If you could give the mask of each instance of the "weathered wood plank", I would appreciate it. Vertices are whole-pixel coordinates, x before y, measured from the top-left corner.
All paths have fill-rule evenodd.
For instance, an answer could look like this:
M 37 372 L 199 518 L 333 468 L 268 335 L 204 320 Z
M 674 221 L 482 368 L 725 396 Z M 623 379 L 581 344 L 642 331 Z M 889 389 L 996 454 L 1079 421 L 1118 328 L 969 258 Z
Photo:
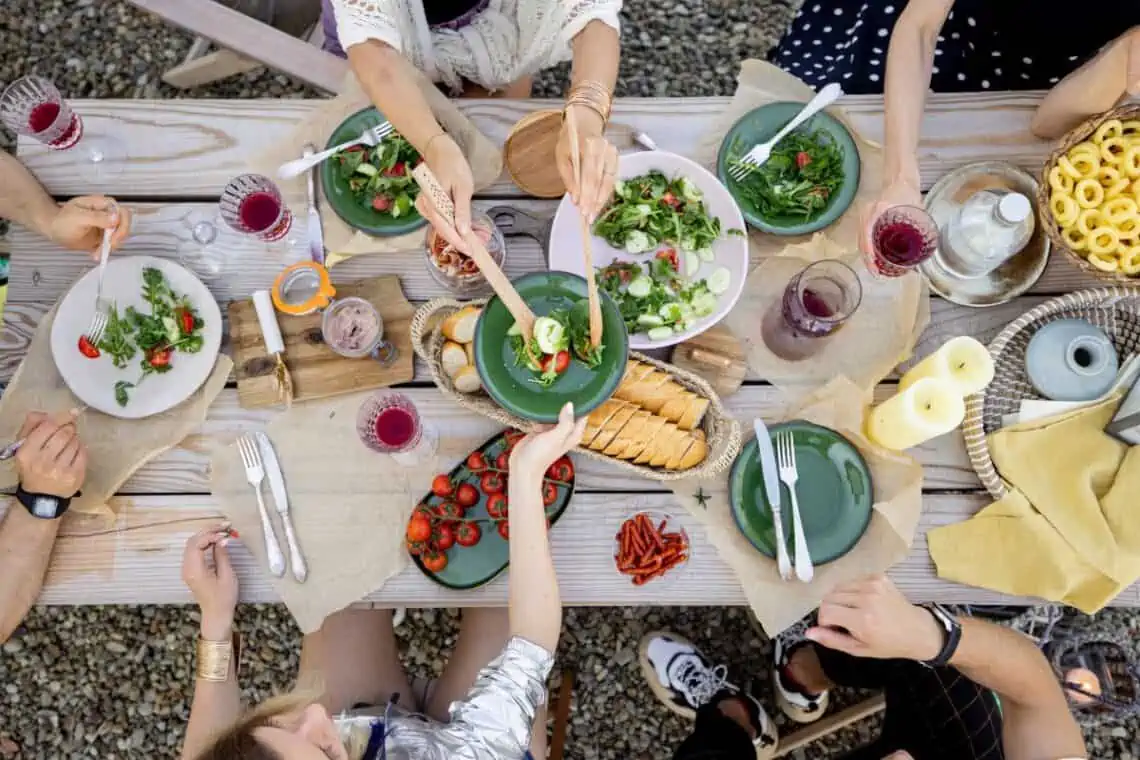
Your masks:
M 54 194 L 65 195 L 104 192 L 127 197 L 216 197 L 229 179 L 244 170 L 247 158 L 285 135 L 299 121 L 323 104 L 318 100 L 189 100 L 167 101 L 123 100 L 76 100 L 75 107 L 85 117 L 89 131 L 112 131 L 130 147 L 131 161 L 122 175 L 99 182 L 84 172 L 67 153 L 55 153 L 26 138 L 19 138 L 18 153 Z M 1028 131 L 1029 122 L 1043 92 L 1016 93 L 929 94 L 918 155 L 923 184 L 926 188 L 949 170 L 972 161 L 999 159 L 1010 161 L 1037 173 L 1051 145 L 1034 137 Z M 623 98 L 616 100 L 613 116 L 620 148 L 629 145 L 627 127 L 648 133 L 662 149 L 690 156 L 729 98 Z M 464 100 L 460 104 L 484 133 L 500 145 L 518 119 L 537 109 L 557 107 L 558 101 Z M 882 98 L 878 96 L 847 96 L 842 102 L 857 129 L 870 140 L 882 141 Z M 521 196 L 521 191 L 506 176 L 484 193 L 490 196 Z
M 40 604 L 188 603 L 192 599 L 178 577 L 184 541 L 195 531 L 222 517 L 212 497 L 151 496 L 118 498 L 119 513 L 113 527 L 68 520 L 61 531 Z M 614 571 L 610 548 L 617 523 L 630 509 L 630 500 L 603 494 L 580 494 L 551 534 L 552 547 L 564 604 L 569 605 L 744 605 L 743 594 L 730 569 L 719 559 L 696 521 L 671 504 L 670 494 L 647 494 L 636 499 L 642 507 L 675 510 L 691 535 L 693 550 L 690 566 L 664 589 L 638 588 Z M 910 599 L 975 604 L 1025 601 L 936 579 L 923 534 L 931 527 L 961 520 L 976 511 L 985 500 L 975 495 L 945 495 L 928 497 L 920 529 L 910 556 L 892 570 L 890 574 Z M 427 580 L 413 565 L 365 600 L 395 606 L 505 606 L 508 586 L 505 577 L 475 591 L 449 591 Z M 276 600 L 265 573 L 254 567 L 251 556 L 239 542 L 232 551 L 244 602 L 267 602 Z M 1135 606 L 1139 601 L 1135 585 L 1118 599 L 1116 604 Z

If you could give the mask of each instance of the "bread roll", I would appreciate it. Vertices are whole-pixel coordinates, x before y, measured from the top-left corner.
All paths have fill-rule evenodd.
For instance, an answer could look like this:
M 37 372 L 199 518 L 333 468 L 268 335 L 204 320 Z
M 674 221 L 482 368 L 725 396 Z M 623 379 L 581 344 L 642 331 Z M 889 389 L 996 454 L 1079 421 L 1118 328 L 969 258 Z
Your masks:
M 475 367 L 469 365 L 465 365 L 454 375 L 453 380 L 454 385 L 457 390 L 464 393 L 474 393 L 480 391 L 482 388 L 481 380 Z
M 596 451 L 603 451 L 626 425 L 638 408 L 631 404 L 626 404 L 605 423 L 597 437 L 590 443 L 589 448 Z
M 475 329 L 481 310 L 473 306 L 465 306 L 445 319 L 441 328 L 443 335 L 450 340 L 459 343 L 469 343 L 473 341 L 475 333 Z
M 476 363 L 474 352 L 474 346 L 473 342 L 471 343 L 463 344 L 468 358 L 468 363 L 474 366 Z
M 447 375 L 454 379 L 459 371 L 469 365 L 468 356 L 464 348 L 460 344 L 450 341 L 446 341 L 443 345 L 441 352 L 441 365 Z

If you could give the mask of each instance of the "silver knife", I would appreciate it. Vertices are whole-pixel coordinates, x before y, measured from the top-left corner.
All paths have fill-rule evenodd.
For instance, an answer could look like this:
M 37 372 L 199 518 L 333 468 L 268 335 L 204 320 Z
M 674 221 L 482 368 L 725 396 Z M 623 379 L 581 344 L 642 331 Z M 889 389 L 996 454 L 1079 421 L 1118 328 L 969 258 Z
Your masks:
M 310 256 L 313 261 L 324 266 L 325 260 L 325 251 L 323 239 L 323 234 L 317 201 L 315 178 L 316 173 L 320 170 L 319 165 L 306 173 L 308 205 L 308 243 Z M 306 143 L 303 150 L 303 156 L 308 157 L 316 152 L 315 146 Z
M 781 489 L 774 449 L 768 429 L 763 421 L 758 418 L 753 421 L 758 449 L 758 457 L 762 471 L 767 499 L 771 509 L 777 540 L 777 556 L 779 575 L 785 580 L 790 580 L 792 576 L 792 566 L 787 547 L 787 541 L 783 523 L 781 505 Z
M 271 441 L 265 433 L 259 431 L 256 435 L 276 509 L 281 518 L 285 530 L 290 556 L 290 563 L 293 575 L 298 582 L 304 582 L 307 577 L 307 568 L 298 543 L 291 518 L 287 492 L 281 467 Z

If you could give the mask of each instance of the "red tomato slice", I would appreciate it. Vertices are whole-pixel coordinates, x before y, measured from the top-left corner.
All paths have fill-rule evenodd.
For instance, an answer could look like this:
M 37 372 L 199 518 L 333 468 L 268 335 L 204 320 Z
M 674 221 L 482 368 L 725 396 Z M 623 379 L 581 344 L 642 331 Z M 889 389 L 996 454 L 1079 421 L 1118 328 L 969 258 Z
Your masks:
M 87 336 L 81 336 L 78 340 L 78 349 L 81 354 L 88 358 L 92 359 L 99 358 L 101 354 L 100 350 L 95 345 L 91 343 Z

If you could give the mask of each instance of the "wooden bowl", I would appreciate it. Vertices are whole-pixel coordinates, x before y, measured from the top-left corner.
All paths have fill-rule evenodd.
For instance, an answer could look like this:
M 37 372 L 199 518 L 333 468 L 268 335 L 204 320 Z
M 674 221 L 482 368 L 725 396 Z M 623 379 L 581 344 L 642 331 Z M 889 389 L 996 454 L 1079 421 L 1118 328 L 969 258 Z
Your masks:
M 562 126 L 562 110 L 542 110 L 531 113 L 515 124 L 507 138 L 504 148 L 504 163 L 515 184 L 530 195 L 541 198 L 558 198 L 566 193 L 565 186 L 557 167 L 555 153 Z
M 1062 250 L 1080 269 L 1099 279 L 1111 282 L 1133 285 L 1140 283 L 1140 276 L 1126 274 L 1120 271 L 1106 272 L 1094 266 L 1083 256 L 1069 247 L 1062 235 L 1060 226 L 1055 221 L 1050 202 L 1052 187 L 1049 180 L 1049 174 L 1060 158 L 1078 144 L 1090 139 L 1100 125 L 1109 120 L 1118 119 L 1122 121 L 1140 119 L 1140 104 L 1130 104 L 1118 107 L 1103 114 L 1089 119 L 1073 129 L 1064 136 L 1046 161 L 1042 173 L 1037 195 L 1037 200 L 1040 218 L 1046 232 L 1056 249 Z

